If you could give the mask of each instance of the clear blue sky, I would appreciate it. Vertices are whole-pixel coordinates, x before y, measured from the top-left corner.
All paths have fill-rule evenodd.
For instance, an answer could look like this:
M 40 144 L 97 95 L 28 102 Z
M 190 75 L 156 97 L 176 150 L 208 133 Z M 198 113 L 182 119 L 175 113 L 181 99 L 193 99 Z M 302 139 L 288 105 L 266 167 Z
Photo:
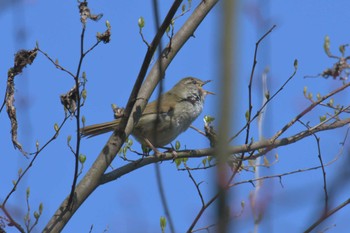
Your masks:
M 329 79 L 304 79 L 304 75 L 316 75 L 335 62 L 327 58 L 323 50 L 323 42 L 326 35 L 330 35 L 332 50 L 336 53 L 340 44 L 349 43 L 349 16 L 350 2 L 345 0 L 330 1 L 322 0 L 296 1 L 263 1 L 266 5 L 259 5 L 259 1 L 239 1 L 238 34 L 239 50 L 234 52 L 239 66 L 237 77 L 239 86 L 234 96 L 238 107 L 234 119 L 235 129 L 241 128 L 245 122 L 244 115 L 247 109 L 247 89 L 255 43 L 274 23 L 278 26 L 262 43 L 254 85 L 254 106 L 260 106 L 259 74 L 268 65 L 270 69 L 268 80 L 270 93 L 274 93 L 292 73 L 294 58 L 300 61 L 297 75 L 269 107 L 264 131 L 266 137 L 271 136 L 309 104 L 303 96 L 303 89 L 306 85 L 311 92 L 325 94 L 341 85 L 341 81 Z M 86 46 L 95 43 L 95 33 L 105 31 L 104 20 L 109 20 L 112 26 L 112 40 L 108 45 L 101 44 L 84 59 L 83 69 L 87 74 L 88 99 L 82 111 L 88 124 L 98 123 L 112 119 L 111 103 L 125 106 L 146 50 L 138 32 L 137 20 L 141 15 L 146 19 L 145 37 L 150 42 L 154 34 L 151 1 L 91 1 L 88 6 L 96 13 L 103 13 L 104 17 L 98 22 L 88 22 L 86 34 Z M 76 1 L 48 1 L 24 0 L 14 5 L 2 0 L 0 4 L 0 23 L 2 30 L 2 42 L 0 46 L 0 73 L 3 78 L 0 87 L 0 96 L 4 96 L 7 71 L 13 64 L 13 56 L 20 48 L 33 49 L 36 43 L 63 66 L 75 73 L 78 62 L 81 27 Z M 160 232 L 159 219 L 164 214 L 157 189 L 154 164 L 138 170 L 104 186 L 98 188 L 81 207 L 67 225 L 63 232 L 89 232 L 90 226 L 94 225 L 94 232 L 101 232 L 108 227 L 109 232 Z M 74 84 L 72 78 L 54 68 L 46 58 L 39 54 L 32 66 L 27 67 L 22 75 L 16 78 L 16 101 L 19 125 L 19 138 L 27 151 L 34 151 L 36 140 L 42 145 L 54 134 L 54 123 L 58 123 L 65 117 L 59 98 L 60 94 L 66 93 Z M 42 153 L 7 205 L 21 223 L 25 212 L 25 190 L 29 185 L 31 189 L 30 203 L 33 212 L 40 202 L 44 202 L 44 212 L 36 232 L 40 232 L 70 190 L 74 165 L 74 158 L 66 144 L 67 135 L 75 135 L 75 122 L 72 118 L 65 126 L 57 139 Z M 301 232 L 318 217 L 323 203 L 322 172 L 318 170 L 283 178 L 283 188 L 277 179 L 266 182 L 261 204 L 266 211 L 260 232 Z M 182 77 L 192 75 L 204 80 L 213 79 L 206 88 L 218 93 L 219 71 L 218 36 L 220 5 L 217 5 L 173 61 L 166 73 L 165 89 L 167 90 Z M 177 171 L 175 164 L 165 161 L 160 165 L 166 193 L 177 232 L 185 232 L 198 212 L 201 204 L 195 188 L 186 172 Z M 5 111 L 0 116 L 1 151 L 0 160 L 0 202 L 9 191 L 20 167 L 24 168 L 29 162 L 13 149 L 10 137 L 10 124 Z M 269 169 L 262 169 L 265 176 L 319 165 L 314 137 L 286 148 L 280 148 L 271 154 L 279 153 L 279 162 Z M 253 189 L 252 185 L 244 184 L 230 191 L 230 204 L 232 216 L 239 213 L 241 200 L 247 203 L 242 216 L 233 218 L 236 232 L 253 232 L 253 219 L 249 205 L 249 194 Z M 336 206 L 348 198 L 346 190 L 349 184 L 339 177 L 346 159 L 346 153 L 334 164 L 326 168 L 329 187 L 343 187 L 331 193 L 331 207 Z M 332 160 L 341 148 L 339 144 L 344 138 L 345 129 L 320 134 L 322 153 L 325 162 Z M 109 135 L 82 141 L 81 150 L 87 157 L 84 173 L 97 156 Z M 331 227 L 327 232 L 346 232 L 349 228 L 349 208 L 345 208 L 324 224 L 321 229 Z M 205 148 L 210 146 L 205 138 L 191 129 L 178 138 L 186 148 Z M 205 181 L 200 187 L 207 201 L 213 194 L 213 170 L 192 172 L 198 182 Z M 202 117 L 206 114 L 217 116 L 217 96 L 209 96 L 202 115 L 193 124 L 199 128 L 203 127 Z M 212 224 L 215 219 L 213 209 L 209 209 L 196 228 Z M 319 115 L 325 114 L 326 109 L 321 108 L 303 118 L 304 122 L 317 123 Z M 160 1 L 162 18 L 173 1 Z M 253 173 L 243 172 L 236 179 L 243 180 L 255 177 Z M 175 29 L 179 28 L 189 14 L 176 21 Z M 117 157 L 113 164 L 114 169 L 125 163 Z M 300 125 L 287 132 L 286 136 L 302 130 Z M 189 163 L 194 167 L 200 164 L 202 160 L 194 160 Z M 348 94 L 344 93 L 337 100 L 348 99 Z M 257 131 L 253 129 L 253 136 L 257 140 Z M 234 144 L 244 143 L 240 137 Z M 200 2 L 196 0 L 192 2 L 194 7 Z M 134 149 L 139 151 L 139 147 L 135 142 Z M 13 228 L 5 228 L 10 232 L 15 232 Z M 131 159 L 136 155 L 128 154 Z

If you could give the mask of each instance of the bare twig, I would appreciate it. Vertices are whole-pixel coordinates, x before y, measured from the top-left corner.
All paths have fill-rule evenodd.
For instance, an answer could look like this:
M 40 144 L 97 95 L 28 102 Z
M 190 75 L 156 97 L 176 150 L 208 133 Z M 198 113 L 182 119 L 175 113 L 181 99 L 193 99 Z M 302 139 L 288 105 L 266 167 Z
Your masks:
M 272 137 L 272 140 L 276 140 L 279 137 L 296 122 L 302 117 L 305 115 L 318 105 L 325 100 L 338 93 L 344 90 L 350 86 L 350 83 L 347 83 L 337 89 L 322 97 L 317 101 L 313 103 L 310 105 L 300 113 L 293 119 L 288 123 L 279 131 Z
M 255 71 L 255 69 L 257 62 L 257 56 L 260 43 L 264 40 L 264 38 L 270 34 L 274 29 L 276 26 L 277 25 L 274 25 L 256 42 L 254 54 L 253 63 L 250 76 L 248 87 L 248 107 L 247 122 L 246 132 L 245 143 L 248 143 L 249 140 L 250 130 L 251 115 L 253 106 L 252 105 L 252 84 Z M 265 103 L 261 109 L 263 109 L 266 105 L 268 103 Z M 233 138 L 229 140 L 231 141 Z M 284 87 L 280 88 L 283 89 L 283 88 Z M 277 91 L 276 95 L 278 93 Z
M 326 219 L 346 206 L 350 203 L 350 198 L 348 199 L 333 209 L 327 212 L 308 228 L 304 231 L 304 233 L 308 233 L 310 232 L 323 222 Z
M 326 213 L 328 210 L 329 198 L 327 188 L 327 182 L 325 168 L 322 157 L 320 143 L 320 139 L 315 133 L 311 135 L 313 135 L 315 139 L 317 144 L 318 156 L 320 162 L 320 166 L 322 170 L 323 183 L 323 187 L 325 196 L 325 201 L 324 212 Z M 304 123 L 299 120 L 299 122 L 307 128 L 309 129 L 310 128 L 308 125 Z
M 70 76 L 74 78 L 75 78 L 75 75 L 71 72 L 62 66 L 58 63 L 58 60 L 54 61 L 48 54 L 38 47 L 38 51 L 44 55 L 56 68 L 66 73 Z
M 34 156 L 24 171 L 21 172 L 15 182 L 13 187 L 7 195 L 4 200 L 0 206 L 0 209 L 2 209 L 6 216 L 10 221 L 10 223 L 16 227 L 20 232 L 25 232 L 23 228 L 12 218 L 10 213 L 8 212 L 6 208 L 6 204 L 9 199 L 11 196 L 16 190 L 18 186 L 22 179 L 26 174 L 32 166 L 40 153 L 54 140 L 56 139 L 61 129 L 69 118 L 69 116 L 66 116 L 63 120 L 55 133 L 41 148 L 37 148 L 37 151 L 33 153 L 30 153 L 30 155 L 34 155 Z
M 195 180 L 191 173 L 191 169 L 185 164 L 186 171 L 187 171 L 190 178 L 194 184 L 196 188 L 198 194 L 200 198 L 202 205 L 203 207 L 205 204 L 204 199 L 199 187 L 202 182 L 198 183 Z

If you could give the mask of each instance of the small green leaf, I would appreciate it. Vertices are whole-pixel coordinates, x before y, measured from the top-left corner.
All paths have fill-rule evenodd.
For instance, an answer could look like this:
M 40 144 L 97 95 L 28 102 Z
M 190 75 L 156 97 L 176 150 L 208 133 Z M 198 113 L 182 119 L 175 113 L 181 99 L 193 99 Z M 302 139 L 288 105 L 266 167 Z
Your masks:
M 165 232 L 166 222 L 166 218 L 165 217 L 161 217 L 160 220 L 160 225 L 162 232 L 163 233 Z
M 304 86 L 303 91 L 304 96 L 306 96 L 307 92 L 307 86 Z
M 181 145 L 179 141 L 177 140 L 175 143 L 175 150 L 178 151 L 180 149 Z
M 26 198 L 28 199 L 30 195 L 30 187 L 27 187 L 26 192 Z
M 324 114 L 323 116 L 320 116 L 320 122 L 324 122 L 327 118 Z
M 182 160 L 181 158 L 178 158 L 174 160 L 175 163 L 177 168 L 179 168 L 180 164 L 181 166 Z
M 334 99 L 332 97 L 329 101 L 329 106 L 333 106 L 334 104 Z
M 22 171 L 23 172 L 22 168 L 19 168 L 18 172 L 18 176 L 22 175 Z
M 71 144 L 70 143 L 72 136 L 70 135 L 68 135 L 67 140 L 67 144 Z
M 34 213 L 34 215 L 35 219 L 39 219 L 40 215 L 36 210 Z
M 246 121 L 248 122 L 250 118 L 250 114 L 248 110 L 247 110 L 245 114 Z
M 326 36 L 324 42 L 324 50 L 327 55 L 330 55 L 330 40 L 329 36 Z
M 298 60 L 296 58 L 294 61 L 294 68 L 297 69 L 298 67 Z
M 313 95 L 310 91 L 310 94 L 309 92 L 307 98 L 311 100 L 312 100 L 313 96 Z
M 141 30 L 145 25 L 145 21 L 143 17 L 141 16 L 138 20 L 138 25 Z
M 39 149 L 39 143 L 37 139 L 36 144 L 36 148 L 38 152 Z
M 41 215 L 43 211 L 43 203 L 40 203 L 39 206 L 39 214 Z
M 57 123 L 55 123 L 54 125 L 54 129 L 57 133 L 59 131 L 59 127 Z
M 205 115 L 204 118 L 204 122 L 206 123 L 210 123 L 214 121 L 215 119 L 215 118 L 209 115 Z
M 270 98 L 270 92 L 268 90 L 265 94 L 265 97 L 268 101 Z
M 205 167 L 207 162 L 207 159 L 206 158 L 202 160 L 203 167 Z
M 130 148 L 133 144 L 133 140 L 128 138 L 127 141 L 128 148 L 129 146 Z
M 182 13 L 184 13 L 186 9 L 186 5 L 184 3 L 182 6 Z
M 186 164 L 186 163 L 188 160 L 188 158 L 184 158 L 182 159 L 184 164 Z
M 316 96 L 317 100 L 320 100 L 321 98 L 320 92 L 319 94 L 318 92 Z
M 82 73 L 82 77 L 85 82 L 87 80 L 86 76 L 86 72 L 84 70 Z
M 82 94 L 81 94 L 83 99 L 86 100 L 87 96 L 87 92 L 86 89 L 84 89 L 82 90 Z
M 84 164 L 84 163 L 86 160 L 86 156 L 82 154 L 80 154 L 78 158 L 80 163 L 83 164 Z
M 108 29 L 112 28 L 111 27 L 110 23 L 107 19 L 105 23 L 105 24 Z

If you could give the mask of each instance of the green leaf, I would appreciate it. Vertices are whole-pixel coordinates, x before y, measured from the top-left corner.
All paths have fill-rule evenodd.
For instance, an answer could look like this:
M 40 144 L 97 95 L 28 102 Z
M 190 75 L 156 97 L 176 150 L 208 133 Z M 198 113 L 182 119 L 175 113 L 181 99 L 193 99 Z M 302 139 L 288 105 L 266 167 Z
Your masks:
M 270 98 L 270 92 L 268 90 L 265 94 L 265 97 L 268 101 Z
M 160 217 L 160 225 L 162 232 L 163 233 L 165 232 L 166 222 L 166 218 L 164 217 Z
M 34 213 L 34 215 L 35 219 L 39 219 L 40 215 L 36 210 Z
M 323 116 L 320 116 L 320 122 L 324 122 L 327 118 L 324 114 Z
M 245 114 L 246 121 L 248 122 L 250 118 L 250 114 L 248 109 Z
M 56 122 L 54 125 L 54 129 L 57 133 L 58 132 L 59 128 L 58 124 Z
M 86 160 L 86 156 L 82 154 L 80 154 L 78 158 L 80 163 L 83 164 Z
M 207 159 L 206 158 L 202 160 L 202 163 L 205 168 L 207 161 Z
M 324 42 L 324 49 L 325 53 L 329 56 L 331 55 L 330 50 L 330 40 L 329 36 L 326 36 Z
M 83 89 L 82 92 L 82 97 L 85 101 L 87 97 L 87 93 L 86 89 Z
M 108 30 L 109 28 L 110 30 L 111 26 L 110 23 L 107 19 L 105 23 L 105 24 Z
M 304 96 L 306 96 L 307 92 L 307 86 L 304 86 L 303 91 Z
M 28 199 L 30 195 L 30 187 L 27 187 L 26 192 L 26 198 Z
M 18 176 L 22 175 L 22 171 L 23 172 L 22 168 L 19 168 L 18 172 Z
M 294 61 L 294 68 L 297 69 L 298 67 L 298 60 L 296 58 Z
M 312 100 L 313 96 L 313 95 L 310 91 L 310 94 L 309 92 L 307 98 L 311 100 Z
M 181 158 L 178 158 L 174 160 L 175 163 L 177 168 L 179 168 L 180 164 L 181 166 L 182 160 Z
M 39 143 L 37 139 L 36 144 L 36 148 L 38 152 L 39 149 Z
M 209 115 L 205 115 L 204 118 L 204 122 L 206 123 L 210 123 L 214 121 L 215 119 L 215 118 Z
M 180 149 L 181 145 L 179 141 L 177 140 L 175 143 L 175 150 L 178 151 Z
M 184 13 L 186 9 L 186 5 L 184 3 L 182 6 L 182 13 Z
M 319 94 L 318 92 L 316 96 L 317 100 L 320 100 L 321 98 L 320 92 Z
M 138 21 L 138 25 L 141 30 L 145 25 L 145 21 L 143 17 L 141 17 L 143 16 L 139 17 Z
M 41 215 L 43 211 L 43 203 L 40 203 L 39 206 L 39 214 Z
M 330 99 L 328 104 L 330 105 L 328 106 L 333 106 L 334 104 L 334 99 L 332 98 Z

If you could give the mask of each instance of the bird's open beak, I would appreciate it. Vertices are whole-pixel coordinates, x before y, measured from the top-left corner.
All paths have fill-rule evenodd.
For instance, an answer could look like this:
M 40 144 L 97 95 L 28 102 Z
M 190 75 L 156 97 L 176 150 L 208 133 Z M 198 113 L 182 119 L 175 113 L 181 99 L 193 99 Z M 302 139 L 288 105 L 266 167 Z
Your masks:
M 215 95 L 215 93 L 208 91 L 203 89 L 203 90 L 206 95 L 209 94 Z M 206 80 L 208 81 L 204 81 L 201 87 L 208 83 L 212 81 L 213 80 Z
M 202 85 L 203 86 L 208 83 L 212 81 L 213 80 L 206 80 L 208 81 L 204 81 Z

